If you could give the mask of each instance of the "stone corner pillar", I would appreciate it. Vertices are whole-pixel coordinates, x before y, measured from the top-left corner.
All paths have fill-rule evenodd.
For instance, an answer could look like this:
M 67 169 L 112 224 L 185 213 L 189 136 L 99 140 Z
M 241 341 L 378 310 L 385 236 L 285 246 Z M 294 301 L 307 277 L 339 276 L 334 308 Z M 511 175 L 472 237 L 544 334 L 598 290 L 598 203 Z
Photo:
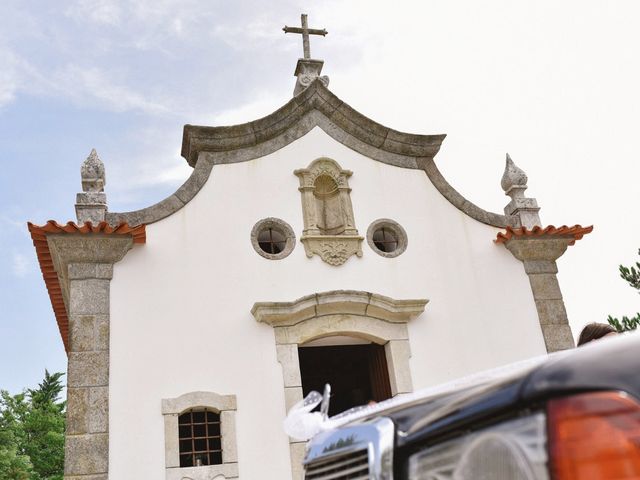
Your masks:
M 505 246 L 515 257 L 523 262 L 525 271 L 528 275 L 547 352 L 553 352 L 573 348 L 575 345 L 557 277 L 558 270 L 556 261 L 576 239 L 572 236 L 566 237 L 522 236 L 518 237 L 514 236 L 505 242 Z
M 113 273 L 113 264 L 120 260 L 133 245 L 133 237 L 125 235 L 102 235 L 79 234 L 75 235 L 50 235 L 47 239 L 63 292 L 69 321 L 69 338 L 67 384 L 67 421 L 65 439 L 65 457 L 64 480 L 108 480 L 109 433 L 108 427 L 109 411 L 109 342 L 110 320 L 110 283 Z

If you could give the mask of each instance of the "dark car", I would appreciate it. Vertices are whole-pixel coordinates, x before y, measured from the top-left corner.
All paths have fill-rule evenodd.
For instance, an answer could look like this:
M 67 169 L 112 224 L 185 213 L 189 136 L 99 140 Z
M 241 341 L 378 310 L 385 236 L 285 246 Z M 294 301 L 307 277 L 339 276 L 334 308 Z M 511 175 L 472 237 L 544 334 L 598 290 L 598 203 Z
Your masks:
M 378 480 L 404 479 L 419 480 L 507 480 L 640 479 L 640 334 L 634 333 L 593 343 L 558 355 L 516 374 L 479 382 L 436 395 L 427 393 L 425 398 L 416 397 L 316 435 L 309 444 L 305 461 L 305 480 L 373 479 Z

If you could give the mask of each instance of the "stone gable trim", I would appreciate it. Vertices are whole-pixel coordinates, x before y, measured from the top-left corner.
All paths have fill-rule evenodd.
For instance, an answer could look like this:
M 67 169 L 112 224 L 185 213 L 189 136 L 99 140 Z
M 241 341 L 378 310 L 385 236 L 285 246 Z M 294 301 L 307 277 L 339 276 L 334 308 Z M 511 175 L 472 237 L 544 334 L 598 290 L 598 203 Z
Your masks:
M 236 428 L 236 420 L 237 400 L 235 395 L 221 395 L 215 392 L 197 391 L 186 393 L 176 398 L 162 399 L 161 410 L 164 420 L 165 444 L 165 462 L 166 480 L 180 480 L 187 478 L 194 480 L 208 480 L 212 478 L 219 478 L 230 479 L 239 477 L 238 466 Z M 222 450 L 222 464 L 197 467 L 180 467 L 179 452 L 179 440 L 178 419 L 179 415 L 190 408 L 210 408 L 220 413 Z
M 317 80 L 283 106 L 271 114 L 258 120 L 239 125 L 224 127 L 213 127 L 185 125 L 183 137 L 182 155 L 192 167 L 199 161 L 199 154 L 206 151 L 215 152 L 246 148 L 265 143 L 295 127 L 304 115 L 315 109 L 322 113 L 344 132 L 373 147 L 390 153 L 413 157 L 434 157 L 446 135 L 419 135 L 400 132 L 383 126 L 361 114 L 334 95 L 321 81 Z
M 258 322 L 273 326 L 276 346 L 277 359 L 282 368 L 286 412 L 302 398 L 303 394 L 298 352 L 299 346 L 322 337 L 338 335 L 348 335 L 364 339 L 385 346 L 392 395 L 410 393 L 413 389 L 409 362 L 411 355 L 407 323 L 423 312 L 428 300 L 399 300 L 369 292 L 346 290 L 338 290 L 308 295 L 292 302 L 259 302 L 254 304 L 251 313 Z M 303 479 L 302 463 L 306 443 L 290 439 L 290 455 L 293 480 Z
M 175 193 L 154 205 L 131 212 L 106 212 L 106 219 L 112 226 L 125 221 L 130 225 L 151 224 L 176 212 L 193 198 L 208 179 L 214 165 L 244 162 L 271 154 L 300 138 L 317 126 L 334 139 L 349 148 L 371 159 L 398 167 L 423 170 L 440 193 L 454 206 L 475 220 L 495 227 L 520 226 L 518 217 L 502 215 L 484 210 L 465 198 L 450 185 L 442 175 L 435 164 L 434 159 L 446 135 L 417 135 L 399 132 L 380 125 L 354 110 L 328 90 L 321 82 L 315 81 L 309 87 L 271 115 L 255 121 L 239 125 L 226 127 L 213 127 L 184 125 L 182 154 L 194 168 L 193 173 Z
M 479 207 L 467 199 L 461 194 L 447 181 L 439 170 L 434 160 L 428 158 L 423 161 L 422 166 L 429 179 L 436 188 L 451 204 L 470 217 L 482 223 L 492 226 L 503 228 L 510 226 L 515 227 L 520 227 L 520 220 L 518 216 L 508 216 L 487 211 Z

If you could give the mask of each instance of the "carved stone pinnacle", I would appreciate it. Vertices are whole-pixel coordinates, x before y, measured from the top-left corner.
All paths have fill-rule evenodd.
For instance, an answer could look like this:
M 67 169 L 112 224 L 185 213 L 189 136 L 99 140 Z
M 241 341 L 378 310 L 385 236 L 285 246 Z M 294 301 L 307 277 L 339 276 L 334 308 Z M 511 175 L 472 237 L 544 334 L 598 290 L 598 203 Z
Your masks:
M 81 167 L 81 173 L 82 187 L 84 192 L 103 192 L 106 184 L 105 170 L 103 162 L 100 159 L 95 149 L 92 149 L 92 151 L 83 163 Z
M 106 184 L 105 167 L 94 148 L 91 152 L 82 164 L 81 169 L 81 179 L 83 192 L 77 194 L 75 208 L 78 221 L 81 224 L 88 222 L 95 224 L 105 221 L 107 209 L 106 195 L 103 188 Z
M 501 182 L 501 187 L 511 199 L 511 200 L 504 210 L 506 215 L 517 217 L 521 226 L 526 227 L 530 229 L 541 224 L 540 219 L 538 214 L 539 210 L 536 199 L 525 197 L 524 192 L 527 188 L 528 179 L 524 171 L 515 164 L 507 152 L 505 170 Z
M 527 184 L 528 178 L 524 171 L 515 164 L 507 152 L 506 159 L 505 170 L 501 180 L 501 186 L 505 193 L 513 198 L 523 196 L 523 192 L 527 189 Z

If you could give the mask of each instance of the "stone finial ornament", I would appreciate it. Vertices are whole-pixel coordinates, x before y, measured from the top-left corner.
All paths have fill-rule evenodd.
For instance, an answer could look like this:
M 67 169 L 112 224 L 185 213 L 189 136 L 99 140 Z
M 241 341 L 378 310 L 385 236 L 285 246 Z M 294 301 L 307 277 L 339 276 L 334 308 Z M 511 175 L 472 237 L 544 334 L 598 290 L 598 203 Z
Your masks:
M 82 187 L 84 192 L 103 192 L 106 184 L 105 169 L 103 164 L 94 148 L 81 166 L 81 171 Z
M 94 148 L 83 163 L 81 167 L 81 179 L 83 192 L 77 194 L 75 207 L 77 219 L 79 224 L 90 222 L 93 224 L 97 224 L 105 220 L 107 209 L 107 202 L 104 187 L 106 184 L 105 167 Z
M 506 155 L 506 161 L 505 170 L 501 180 L 501 185 L 506 195 L 513 197 L 522 197 L 525 189 L 526 191 L 528 178 L 524 171 L 515 164 L 508 153 Z
M 538 213 L 540 209 L 535 198 L 531 198 L 525 197 L 524 193 L 527 188 L 528 178 L 524 171 L 515 164 L 507 152 L 505 170 L 501 180 L 501 186 L 507 196 L 511 197 L 511 200 L 504 210 L 505 214 L 518 217 L 520 222 L 520 226 L 526 227 L 530 229 L 536 226 L 541 226 L 541 222 Z

